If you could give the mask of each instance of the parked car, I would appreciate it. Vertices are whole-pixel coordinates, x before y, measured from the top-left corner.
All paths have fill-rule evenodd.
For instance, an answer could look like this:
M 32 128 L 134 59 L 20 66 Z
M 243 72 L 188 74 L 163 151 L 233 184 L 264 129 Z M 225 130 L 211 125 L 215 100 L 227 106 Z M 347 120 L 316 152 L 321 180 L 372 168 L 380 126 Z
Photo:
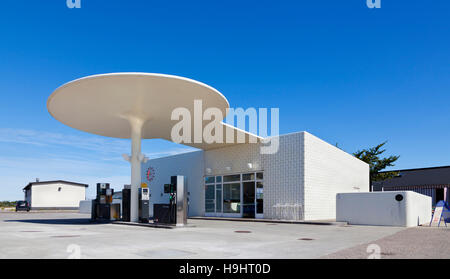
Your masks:
M 16 204 L 16 212 L 19 211 L 25 211 L 29 212 L 30 210 L 30 204 L 26 201 L 18 201 Z

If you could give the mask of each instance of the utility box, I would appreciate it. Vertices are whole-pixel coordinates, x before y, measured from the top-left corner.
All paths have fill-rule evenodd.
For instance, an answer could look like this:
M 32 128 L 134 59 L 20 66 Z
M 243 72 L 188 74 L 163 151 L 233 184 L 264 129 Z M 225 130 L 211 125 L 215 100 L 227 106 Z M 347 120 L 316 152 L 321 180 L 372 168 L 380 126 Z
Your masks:
M 153 208 L 154 215 L 153 219 L 154 223 L 170 224 L 172 223 L 171 212 L 171 208 L 170 204 L 154 204 Z
M 387 192 L 347 193 L 339 193 L 336 197 L 336 221 L 341 222 L 348 222 L 349 224 L 360 225 L 399 226 L 402 227 L 411 227 L 429 223 L 431 219 L 432 209 L 431 197 L 411 191 L 389 191 Z

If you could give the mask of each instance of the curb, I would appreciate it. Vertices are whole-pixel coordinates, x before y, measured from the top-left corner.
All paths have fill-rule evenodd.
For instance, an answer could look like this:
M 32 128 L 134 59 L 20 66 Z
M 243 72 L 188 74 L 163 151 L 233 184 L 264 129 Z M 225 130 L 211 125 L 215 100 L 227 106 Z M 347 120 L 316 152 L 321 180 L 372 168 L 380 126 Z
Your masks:
M 246 222 L 251 222 L 270 223 L 291 224 L 315 225 L 339 226 L 345 226 L 349 224 L 346 222 L 342 222 L 314 221 L 296 221 L 284 220 L 262 219 L 255 219 L 233 218 L 211 217 L 190 217 L 187 219 L 200 220 L 204 220 L 225 221 Z

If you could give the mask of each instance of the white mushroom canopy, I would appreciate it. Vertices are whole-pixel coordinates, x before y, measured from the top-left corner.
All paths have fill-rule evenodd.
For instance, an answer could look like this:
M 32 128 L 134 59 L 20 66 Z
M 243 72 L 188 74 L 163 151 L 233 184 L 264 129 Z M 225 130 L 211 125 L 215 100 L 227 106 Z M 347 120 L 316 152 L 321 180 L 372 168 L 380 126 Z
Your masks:
M 75 80 L 63 85 L 54 91 L 48 99 L 47 106 L 49 113 L 57 120 L 73 128 L 90 133 L 109 137 L 122 138 L 131 138 L 130 118 L 138 119 L 142 122 L 142 138 L 146 139 L 159 138 L 172 141 L 171 132 L 174 125 L 180 121 L 171 119 L 172 112 L 178 108 L 186 108 L 191 114 L 191 124 L 194 129 L 194 100 L 202 100 L 202 112 L 209 108 L 218 108 L 225 118 L 229 104 L 226 98 L 217 90 L 207 85 L 197 81 L 177 76 L 149 73 L 113 73 L 90 76 Z M 234 144 L 236 143 L 238 134 L 244 137 L 246 142 L 254 142 L 262 139 L 257 136 L 223 123 L 221 123 L 224 137 L 228 133 L 234 133 Z M 230 144 L 224 143 L 194 143 L 194 132 L 192 132 L 192 141 L 182 144 L 206 150 L 223 147 Z M 201 131 L 210 121 L 201 120 Z

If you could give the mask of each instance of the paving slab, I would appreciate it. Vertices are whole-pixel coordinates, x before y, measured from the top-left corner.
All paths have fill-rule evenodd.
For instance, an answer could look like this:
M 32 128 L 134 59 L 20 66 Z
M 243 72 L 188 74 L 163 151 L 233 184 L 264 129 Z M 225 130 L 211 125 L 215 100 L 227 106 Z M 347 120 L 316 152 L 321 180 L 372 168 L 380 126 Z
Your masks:
M 394 234 L 381 238 L 377 240 L 358 245 L 354 247 L 342 250 L 322 257 L 328 259 L 362 259 L 370 257 L 384 259 L 450 259 L 450 228 L 442 227 L 436 227 L 422 226 L 402 230 Z

